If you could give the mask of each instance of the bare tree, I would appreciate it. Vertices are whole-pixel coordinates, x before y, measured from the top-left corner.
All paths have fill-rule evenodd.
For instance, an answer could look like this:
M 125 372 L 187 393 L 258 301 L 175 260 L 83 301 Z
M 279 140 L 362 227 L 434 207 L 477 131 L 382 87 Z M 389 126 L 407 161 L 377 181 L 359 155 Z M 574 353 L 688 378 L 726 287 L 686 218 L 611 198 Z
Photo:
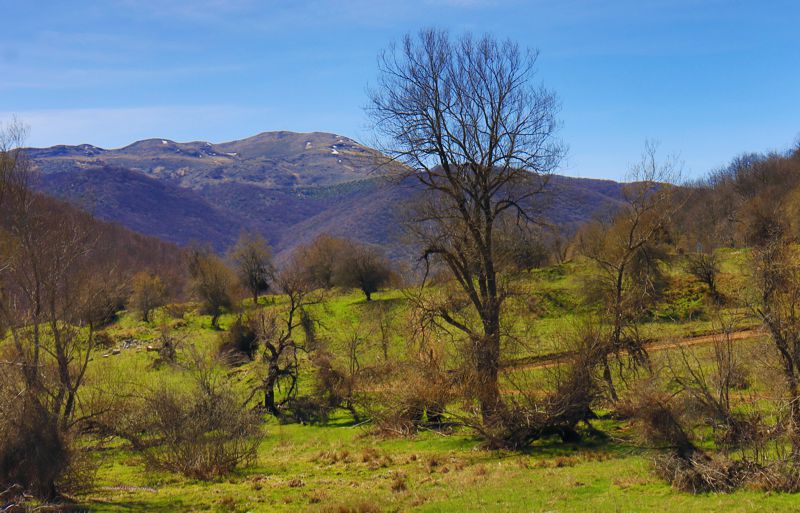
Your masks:
M 208 250 L 196 248 L 189 253 L 189 261 L 190 287 L 193 294 L 201 303 L 203 312 L 212 316 L 211 323 L 214 328 L 218 327 L 218 319 L 224 309 L 232 309 L 236 304 L 236 297 L 234 286 L 236 279 L 234 274 L 221 259 Z
M 800 268 L 797 249 L 792 238 L 788 236 L 785 218 L 779 206 L 765 207 L 765 211 L 757 223 L 758 230 L 750 238 L 755 242 L 753 250 L 753 281 L 757 296 L 752 302 L 752 309 L 765 327 L 778 354 L 779 369 L 785 379 L 788 407 L 788 430 L 792 447 L 793 458 L 800 457 Z
M 59 429 L 67 429 L 74 424 L 79 390 L 83 382 L 93 349 L 97 312 L 104 309 L 100 304 L 104 294 L 103 281 L 108 279 L 111 273 L 107 266 L 90 266 L 89 257 L 95 247 L 95 237 L 87 228 L 83 214 L 76 211 L 62 212 L 31 190 L 32 171 L 20 148 L 15 147 L 0 151 L 6 182 L 3 201 L 1 206 L 7 241 L 0 252 L 5 263 L 0 270 L 0 287 L 4 297 L 0 304 L 0 316 L 11 331 L 14 348 L 23 371 L 26 388 L 60 424 Z M 14 124 L 4 140 L 20 145 L 24 131 Z
M 358 288 L 364 293 L 367 301 L 371 301 L 371 295 L 390 282 L 392 274 L 389 262 L 380 251 L 375 248 L 351 241 L 347 243 L 346 250 L 336 262 L 333 282 L 338 286 Z
M 274 274 L 274 267 L 272 261 L 272 250 L 264 238 L 255 234 L 243 232 L 236 243 L 229 252 L 228 257 L 234 264 L 241 284 L 251 293 L 254 305 L 258 304 L 259 293 L 267 291 Z
M 498 247 L 499 256 L 498 263 L 515 271 L 530 271 L 536 268 L 540 268 L 548 262 L 551 253 L 545 243 L 544 235 L 540 227 L 529 223 L 524 225 L 514 222 L 510 226 L 502 227 Z
M 699 281 L 707 286 L 709 296 L 716 305 L 722 303 L 724 299 L 717 286 L 717 277 L 720 271 L 718 259 L 714 253 L 705 253 L 699 252 L 687 255 L 686 260 L 686 270 Z
M 78 425 L 93 414 L 81 400 L 89 364 L 94 353 L 97 322 L 109 309 L 101 303 L 108 298 L 104 284 L 110 282 L 114 270 L 91 260 L 96 246 L 96 234 L 88 228 L 86 215 L 74 210 L 65 211 L 30 190 L 31 171 L 17 147 L 13 156 L 0 152 L 0 162 L 15 159 L 14 169 L 6 169 L 6 176 L 14 177 L 6 185 L 0 207 L 4 241 L 0 248 L 0 322 L 10 333 L 0 368 L 3 378 L 2 395 L 13 389 L 13 404 L 3 404 L 3 424 L 0 428 L 0 485 L 18 484 L 41 499 L 53 499 L 68 489 L 71 475 L 82 473 L 83 464 L 74 440 Z
M 439 317 L 471 340 L 477 384 L 477 396 L 485 422 L 498 422 L 504 409 L 498 387 L 501 338 L 501 310 L 506 296 L 499 283 L 496 259 L 496 224 L 503 215 L 527 219 L 533 215 L 534 197 L 544 186 L 543 177 L 556 167 L 564 151 L 554 138 L 558 105 L 554 94 L 533 84 L 537 52 L 521 50 L 517 44 L 485 36 L 477 40 L 468 34 L 456 39 L 443 31 L 425 30 L 415 36 L 407 35 L 399 46 L 392 46 L 380 56 L 378 87 L 372 92 L 369 111 L 377 130 L 387 141 L 384 153 L 408 166 L 430 200 L 410 218 L 411 233 L 419 240 L 424 261 L 442 263 L 459 284 L 480 321 L 473 326 L 456 320 L 445 307 L 439 310 Z
M 671 384 L 691 398 L 702 415 L 715 431 L 720 430 L 721 436 L 717 439 L 728 445 L 739 445 L 754 433 L 748 433 L 747 424 L 741 406 L 735 408 L 731 395 L 734 390 L 741 390 L 747 387 L 747 369 L 743 362 L 745 358 L 740 347 L 736 349 L 732 335 L 738 319 L 725 317 L 720 311 L 715 322 L 720 327 L 720 334 L 714 336 L 711 362 L 701 361 L 696 351 L 682 347 L 667 354 L 667 364 L 671 377 Z
M 129 301 L 130 307 L 139 312 L 143 322 L 150 322 L 150 315 L 153 310 L 164 305 L 167 297 L 166 288 L 158 275 L 145 272 L 138 272 L 132 279 L 131 286 L 132 292 Z
M 666 256 L 660 245 L 664 238 L 672 214 L 679 207 L 673 199 L 674 183 L 680 177 L 677 162 L 671 158 L 660 164 L 656 157 L 656 144 L 647 142 L 641 161 L 633 167 L 630 174 L 631 181 L 623 189 L 623 204 L 610 216 L 588 223 L 578 235 L 578 245 L 584 255 L 596 264 L 597 271 L 591 291 L 598 295 L 610 325 L 607 340 L 607 353 L 619 356 L 625 351 L 634 364 L 647 362 L 647 354 L 637 329 L 637 319 L 657 295 L 661 276 L 660 263 Z M 608 362 L 605 358 L 604 375 L 611 398 L 616 401 L 617 395 Z
M 247 403 L 259 393 L 263 393 L 263 408 L 275 416 L 281 416 L 281 406 L 296 396 L 299 371 L 299 354 L 307 351 L 307 339 L 298 338 L 308 322 L 306 307 L 320 300 L 318 295 L 313 293 L 312 288 L 304 275 L 295 255 L 292 263 L 277 276 L 275 283 L 276 289 L 286 297 L 286 303 L 279 308 L 260 312 L 253 318 L 260 354 L 260 361 L 266 367 L 251 390 Z M 279 399 L 276 394 L 283 389 L 283 397 Z
M 28 389 L 43 392 L 50 398 L 49 411 L 57 413 L 65 427 L 72 425 L 78 396 L 94 346 L 95 323 L 93 313 L 98 290 L 90 288 L 99 281 L 90 279 L 87 258 L 94 245 L 94 239 L 74 217 L 56 218 L 34 200 L 17 210 L 11 223 L 12 240 L 16 243 L 9 260 L 5 280 L 6 291 L 12 299 L 2 306 L 2 314 L 11 330 L 15 348 L 21 359 Z M 46 362 L 53 362 L 58 370 L 56 382 L 42 374 L 48 367 Z M 15 196 L 22 195 L 27 193 L 15 191 Z M 92 270 L 101 274 L 100 268 Z
M 6 190 L 15 186 L 15 185 L 27 185 L 29 165 L 24 153 L 21 149 L 27 133 L 25 126 L 17 120 L 13 120 L 6 125 L 0 125 L 0 205 L 3 205 Z
M 324 234 L 315 239 L 310 244 L 302 246 L 297 250 L 297 260 L 305 276 L 305 280 L 314 287 L 329 289 L 335 286 L 335 276 L 337 263 L 347 252 L 347 241 Z

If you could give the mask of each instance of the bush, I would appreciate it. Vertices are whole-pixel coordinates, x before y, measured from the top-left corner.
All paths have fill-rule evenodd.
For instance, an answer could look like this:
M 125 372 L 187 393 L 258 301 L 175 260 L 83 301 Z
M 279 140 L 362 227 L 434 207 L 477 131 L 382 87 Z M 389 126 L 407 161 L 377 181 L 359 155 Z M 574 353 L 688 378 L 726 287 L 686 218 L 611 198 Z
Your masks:
M 322 348 L 318 348 L 314 353 L 311 360 L 315 368 L 314 395 L 314 401 L 317 405 L 317 416 L 321 419 L 326 419 L 330 411 L 338 408 L 342 408 L 350 412 L 356 422 L 360 420 L 355 407 L 355 394 L 357 382 L 357 377 L 336 366 L 332 355 Z
M 457 376 L 448 374 L 435 359 L 411 359 L 403 364 L 374 369 L 371 385 L 378 389 L 378 393 L 372 394 L 366 405 L 369 415 L 372 419 L 377 430 L 380 434 L 407 436 L 416 432 L 420 427 L 435 428 L 443 428 L 445 406 L 455 398 L 455 383 Z
M 245 409 L 231 387 L 212 366 L 195 358 L 195 367 L 192 371 L 192 381 L 189 386 L 181 387 L 162 385 L 146 394 L 133 409 L 129 410 L 127 418 L 121 422 L 117 419 L 111 419 L 117 424 L 116 433 L 129 440 L 137 451 L 141 452 L 152 466 L 177 472 L 193 478 L 211 479 L 228 474 L 238 466 L 253 460 L 262 437 L 261 420 L 257 415 Z
M 252 361 L 257 353 L 259 344 L 256 328 L 252 322 L 248 319 L 240 316 L 231 326 L 228 331 L 221 335 L 218 349 L 218 353 L 225 358 L 233 363 L 245 363 L 244 360 Z
M 179 320 L 183 320 L 186 313 L 190 310 L 189 306 L 185 304 L 174 303 L 166 305 L 164 310 L 171 318 Z
M 518 371 L 508 370 L 505 374 L 507 385 L 514 391 L 505 398 L 505 407 L 494 423 L 480 422 L 476 411 L 469 425 L 483 438 L 483 445 L 488 448 L 520 450 L 536 440 L 552 436 L 559 437 L 564 442 L 578 442 L 582 438 L 576 427 L 582 423 L 591 437 L 606 438 L 604 434 L 591 425 L 590 420 L 597 417 L 590 407 L 601 394 L 597 371 L 605 355 L 604 332 L 596 322 L 588 322 L 577 327 L 563 339 L 564 359 L 563 363 L 549 371 L 545 383 L 524 369 Z M 543 390 L 550 390 L 543 394 Z
M 112 348 L 116 345 L 116 341 L 109 333 L 102 331 L 104 332 L 99 332 L 95 335 L 94 342 L 96 347 L 104 349 L 108 349 Z
M 684 458 L 674 453 L 662 454 L 655 458 L 654 465 L 656 474 L 670 484 L 677 490 L 692 493 L 725 492 L 732 492 L 750 480 L 762 470 L 760 466 L 746 461 L 735 461 L 724 458 L 712 458 L 702 453 L 698 452 L 693 458 Z
M 323 398 L 315 396 L 301 396 L 290 399 L 284 406 L 285 415 L 280 418 L 281 422 L 297 422 L 303 424 L 323 424 L 327 422 L 332 409 Z
M 638 433 L 645 443 L 652 445 L 671 448 L 686 460 L 693 457 L 698 450 L 692 440 L 692 432 L 686 426 L 686 422 L 683 416 L 687 413 L 674 395 L 659 389 L 658 385 L 654 380 L 638 382 L 633 393 L 624 400 L 617 404 L 617 411 L 624 417 L 632 418 L 638 429 Z
M 74 430 L 64 427 L 58 416 L 48 411 L 41 399 L 24 387 L 20 376 L 11 371 L 5 373 L 0 383 L 0 477 L 0 490 L 14 488 L 43 500 L 53 500 L 65 493 L 71 493 L 87 488 L 91 483 L 94 469 L 88 460 L 76 446 Z

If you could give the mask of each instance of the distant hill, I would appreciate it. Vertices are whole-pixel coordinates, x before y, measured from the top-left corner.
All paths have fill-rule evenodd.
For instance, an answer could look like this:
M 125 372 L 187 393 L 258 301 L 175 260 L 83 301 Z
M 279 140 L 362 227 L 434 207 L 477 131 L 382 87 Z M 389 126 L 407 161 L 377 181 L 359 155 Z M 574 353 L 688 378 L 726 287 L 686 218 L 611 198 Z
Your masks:
M 113 222 L 98 219 L 81 209 L 76 208 L 69 203 L 37 193 L 33 198 L 35 210 L 40 213 L 44 212 L 46 221 L 57 225 L 65 219 L 70 219 L 88 233 L 93 241 L 91 248 L 90 264 L 106 270 L 113 269 L 113 272 L 104 275 L 104 279 L 110 279 L 109 290 L 115 287 L 122 296 L 113 298 L 121 302 L 127 298 L 127 289 L 128 279 L 138 271 L 156 272 L 163 278 L 171 297 L 178 298 L 183 294 L 186 276 L 186 251 L 178 246 L 159 238 L 142 234 Z M 11 216 L 7 210 L 8 204 L 0 204 L 0 229 L 9 229 Z
M 28 154 L 40 172 L 39 188 L 46 193 L 77 203 L 102 218 L 115 221 L 136 231 L 176 243 L 209 242 L 221 251 L 234 242 L 242 228 L 255 230 L 263 234 L 280 254 L 323 233 L 348 237 L 383 246 L 394 256 L 402 254 L 400 241 L 402 208 L 415 194 L 414 188 L 400 186 L 385 178 L 398 172 L 400 168 L 381 165 L 381 153 L 343 136 L 325 133 L 268 132 L 238 141 L 215 144 L 204 142 L 178 143 L 164 139 L 141 140 L 123 148 L 108 150 L 89 145 L 28 149 Z M 550 181 L 544 216 L 555 223 L 568 224 L 583 221 L 600 209 L 619 201 L 621 185 L 616 182 L 555 176 Z

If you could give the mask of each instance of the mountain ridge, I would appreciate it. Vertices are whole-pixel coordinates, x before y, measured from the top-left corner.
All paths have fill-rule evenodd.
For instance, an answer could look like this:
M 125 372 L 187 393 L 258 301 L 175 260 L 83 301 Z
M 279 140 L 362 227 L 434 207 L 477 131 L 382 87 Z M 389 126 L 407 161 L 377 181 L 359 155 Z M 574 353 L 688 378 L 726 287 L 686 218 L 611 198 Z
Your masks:
M 344 136 L 323 132 L 263 132 L 241 140 L 213 143 L 198 141 L 182 143 L 160 138 L 144 139 L 116 149 L 105 149 L 88 144 L 27 149 L 27 154 L 39 172 L 39 190 L 84 206 L 101 218 L 111 220 L 142 233 L 183 245 L 193 242 L 210 243 L 220 252 L 233 243 L 242 229 L 262 233 L 280 255 L 322 233 L 353 238 L 385 247 L 390 255 L 397 257 L 404 253 L 400 243 L 402 207 L 416 195 L 414 188 L 398 187 L 384 179 L 403 170 L 398 164 L 387 165 L 383 154 Z M 587 179 L 553 175 L 548 186 L 549 193 L 543 216 L 560 225 L 575 225 L 620 200 L 622 184 L 609 180 Z

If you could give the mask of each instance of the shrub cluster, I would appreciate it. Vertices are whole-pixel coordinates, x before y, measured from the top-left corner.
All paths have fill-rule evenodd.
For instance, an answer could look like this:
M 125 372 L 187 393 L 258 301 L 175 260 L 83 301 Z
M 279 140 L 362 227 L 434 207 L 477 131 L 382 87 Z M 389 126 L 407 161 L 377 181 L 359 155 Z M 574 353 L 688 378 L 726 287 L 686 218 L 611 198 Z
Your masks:
M 129 400 L 122 420 L 116 411 L 114 420 L 105 424 L 116 434 L 130 441 L 135 450 L 144 455 L 148 463 L 155 467 L 178 472 L 198 479 L 211 479 L 226 475 L 238 466 L 254 459 L 258 445 L 263 437 L 260 417 L 244 408 L 231 386 L 213 366 L 195 359 L 195 366 L 191 371 L 191 382 L 185 387 L 163 384 L 147 392 L 133 404 Z

